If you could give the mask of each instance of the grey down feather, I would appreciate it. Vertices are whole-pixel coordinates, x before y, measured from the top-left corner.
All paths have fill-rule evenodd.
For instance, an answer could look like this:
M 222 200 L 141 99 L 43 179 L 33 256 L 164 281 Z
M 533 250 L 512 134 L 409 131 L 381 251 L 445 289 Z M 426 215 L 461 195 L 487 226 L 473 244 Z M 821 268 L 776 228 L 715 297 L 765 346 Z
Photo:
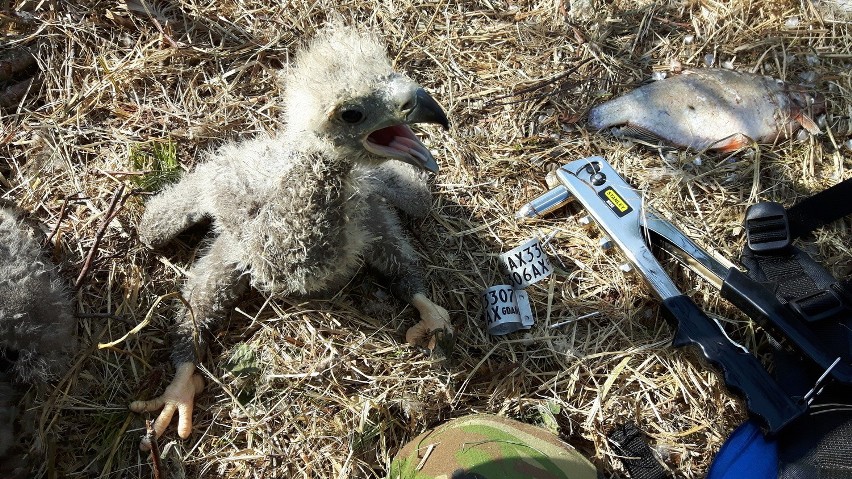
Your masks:
M 28 383 L 55 379 L 68 364 L 69 358 L 76 344 L 73 337 L 75 323 L 68 285 L 58 275 L 55 267 L 46 257 L 37 239 L 39 233 L 20 220 L 15 211 L 0 207 L 0 309 L 0 351 L 7 355 L 12 354 L 16 356 L 12 363 L 11 373 L 17 381 Z
M 16 395 L 20 384 L 41 384 L 58 376 L 69 366 L 71 355 L 75 348 L 74 332 L 75 324 L 68 286 L 58 275 L 53 264 L 46 258 L 38 240 L 38 232 L 20 219 L 16 210 L 0 206 L 0 355 L 8 369 L 0 372 L 0 459 L 6 460 L 5 454 L 14 443 L 14 427 Z

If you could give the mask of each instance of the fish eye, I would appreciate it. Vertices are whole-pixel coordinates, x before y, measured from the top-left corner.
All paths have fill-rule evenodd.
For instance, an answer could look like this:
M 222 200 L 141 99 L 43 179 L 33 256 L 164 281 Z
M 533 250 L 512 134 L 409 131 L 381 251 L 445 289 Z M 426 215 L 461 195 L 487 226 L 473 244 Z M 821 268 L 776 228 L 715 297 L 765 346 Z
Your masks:
M 344 122 L 350 124 L 357 124 L 361 122 L 365 119 L 365 114 L 357 108 L 353 107 L 346 107 L 339 112 L 338 117 Z

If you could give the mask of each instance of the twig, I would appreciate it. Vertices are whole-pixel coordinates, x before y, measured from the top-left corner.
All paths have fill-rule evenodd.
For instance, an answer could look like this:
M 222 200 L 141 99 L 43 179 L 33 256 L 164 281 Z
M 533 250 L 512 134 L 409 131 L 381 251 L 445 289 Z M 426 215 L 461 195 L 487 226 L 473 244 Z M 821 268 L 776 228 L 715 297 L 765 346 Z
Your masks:
M 74 200 L 74 202 L 83 198 L 78 194 L 66 196 L 63 202 L 56 225 L 51 232 L 46 238 L 43 243 L 43 247 L 47 247 L 58 232 L 62 222 L 67 215 L 67 207 L 70 201 Z
M 136 176 L 143 176 L 151 173 L 155 170 L 135 171 L 122 171 L 116 170 L 116 171 L 96 169 L 92 172 L 96 174 L 107 175 L 113 175 Z
M 498 100 L 509 98 L 515 98 L 525 94 L 534 92 L 559 81 L 577 71 L 581 67 L 590 62 L 595 57 L 588 57 L 567 70 L 549 79 L 541 81 L 533 85 L 508 94 L 497 96 L 486 103 L 486 107 L 507 105 L 524 101 L 523 99 L 504 102 L 498 102 Z
M 116 191 L 113 197 L 102 222 L 97 230 L 93 245 L 89 251 L 79 274 L 75 282 L 75 289 L 79 289 L 91 266 L 107 227 L 116 216 L 128 197 L 123 195 L 125 185 L 121 185 Z
M 156 433 L 153 427 L 153 421 L 149 420 L 146 420 L 146 434 L 144 440 L 150 447 L 150 453 L 152 462 L 153 476 L 154 479 L 162 479 L 162 467 L 159 448 L 158 445 Z
M 111 313 L 75 313 L 74 316 L 79 319 L 112 319 L 126 323 L 130 324 L 132 320 L 122 315 L 118 315 Z
M 179 45 L 173 40 L 170 34 L 170 27 L 168 23 L 165 24 L 165 29 L 160 24 L 158 20 L 152 16 L 151 19 L 163 38 L 163 43 L 167 43 L 173 48 L 178 49 Z M 169 32 L 165 31 L 169 29 Z

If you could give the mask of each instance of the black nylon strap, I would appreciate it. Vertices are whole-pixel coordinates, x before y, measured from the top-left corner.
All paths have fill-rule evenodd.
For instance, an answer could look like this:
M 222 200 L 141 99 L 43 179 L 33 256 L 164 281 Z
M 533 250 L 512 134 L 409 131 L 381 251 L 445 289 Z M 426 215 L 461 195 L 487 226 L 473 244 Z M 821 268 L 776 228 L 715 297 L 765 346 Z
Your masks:
M 816 395 L 809 411 L 797 419 L 777 435 L 779 467 L 778 479 L 852 479 L 852 409 L 848 405 L 852 389 L 836 383 L 828 382 L 820 394 Z M 801 396 L 814 386 L 814 381 L 822 372 L 804 360 L 795 352 L 775 344 L 771 355 L 778 384 L 791 395 Z
M 788 248 L 789 255 L 752 255 L 759 264 L 759 268 L 765 276 L 760 280 L 777 283 L 778 289 L 776 293 L 780 300 L 785 303 L 794 299 L 812 295 L 817 292 L 828 288 L 837 281 L 826 269 L 817 263 L 807 254 L 796 248 Z
M 759 281 L 772 283 L 779 300 L 810 320 L 829 317 L 839 312 L 852 296 L 849 282 L 839 282 L 823 267 L 817 263 L 806 253 L 790 245 L 789 241 L 807 234 L 817 228 L 852 214 L 852 178 L 808 197 L 784 211 L 779 203 L 766 202 L 754 205 L 746 212 L 746 228 L 748 233 L 749 243 L 744 249 L 741 260 L 752 278 Z M 787 244 L 780 242 L 776 245 L 767 243 L 762 236 L 764 228 L 771 233 L 785 232 Z M 777 222 L 784 223 L 779 227 L 771 228 Z M 777 215 L 780 219 L 773 221 Z
M 848 406 L 851 391 L 846 385 L 828 384 L 825 392 L 817 396 L 807 415 L 801 417 L 778 435 L 779 459 L 779 479 L 852 479 L 852 411 Z M 775 284 L 777 296 L 781 302 L 790 302 L 798 312 L 829 310 L 836 301 L 848 304 L 852 301 L 852 277 L 840 282 L 808 255 L 794 247 L 787 248 L 786 253 L 773 257 L 755 254 L 746 247 L 742 258 L 743 264 L 750 263 L 749 275 Z M 799 238 L 822 226 L 852 214 L 852 180 L 847 180 L 803 200 L 787 210 L 790 238 Z M 780 385 L 793 394 L 802 395 L 823 372 L 816 370 L 799 356 L 777 347 L 773 356 Z M 848 361 L 852 350 L 852 334 L 849 311 L 833 315 L 829 320 L 810 324 L 814 332 L 826 349 Z M 813 315 L 803 314 L 806 319 Z
M 617 425 L 615 429 L 611 431 L 608 437 L 624 467 L 628 471 L 630 479 L 670 479 L 671 477 L 656 458 L 650 448 L 643 434 L 633 422 Z
M 852 214 L 852 178 L 839 183 L 807 198 L 787 209 L 787 213 L 790 227 L 790 232 L 793 239 L 798 238 L 822 226 Z
M 846 294 L 846 299 L 852 303 L 852 278 L 848 278 L 840 281 L 840 290 Z
M 780 303 L 789 306 L 806 321 L 819 321 L 839 315 L 843 317 L 848 316 L 847 306 L 852 304 L 852 298 L 849 293 L 852 289 L 845 288 L 849 283 L 837 281 L 824 267 L 817 263 L 806 253 L 791 246 L 784 249 L 782 254 L 775 252 L 769 255 L 757 254 L 746 247 L 741 257 L 741 262 L 748 269 L 747 274 L 757 281 L 770 284 Z

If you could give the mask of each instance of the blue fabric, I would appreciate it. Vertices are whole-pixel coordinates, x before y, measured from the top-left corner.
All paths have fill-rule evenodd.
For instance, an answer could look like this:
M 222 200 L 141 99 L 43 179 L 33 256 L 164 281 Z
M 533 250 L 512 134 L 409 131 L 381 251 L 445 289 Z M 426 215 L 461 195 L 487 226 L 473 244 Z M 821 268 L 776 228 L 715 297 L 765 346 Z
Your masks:
M 765 438 L 760 429 L 753 421 L 749 420 L 736 429 L 722 446 L 711 465 L 707 479 L 774 479 L 778 477 L 778 454 L 776 441 Z

